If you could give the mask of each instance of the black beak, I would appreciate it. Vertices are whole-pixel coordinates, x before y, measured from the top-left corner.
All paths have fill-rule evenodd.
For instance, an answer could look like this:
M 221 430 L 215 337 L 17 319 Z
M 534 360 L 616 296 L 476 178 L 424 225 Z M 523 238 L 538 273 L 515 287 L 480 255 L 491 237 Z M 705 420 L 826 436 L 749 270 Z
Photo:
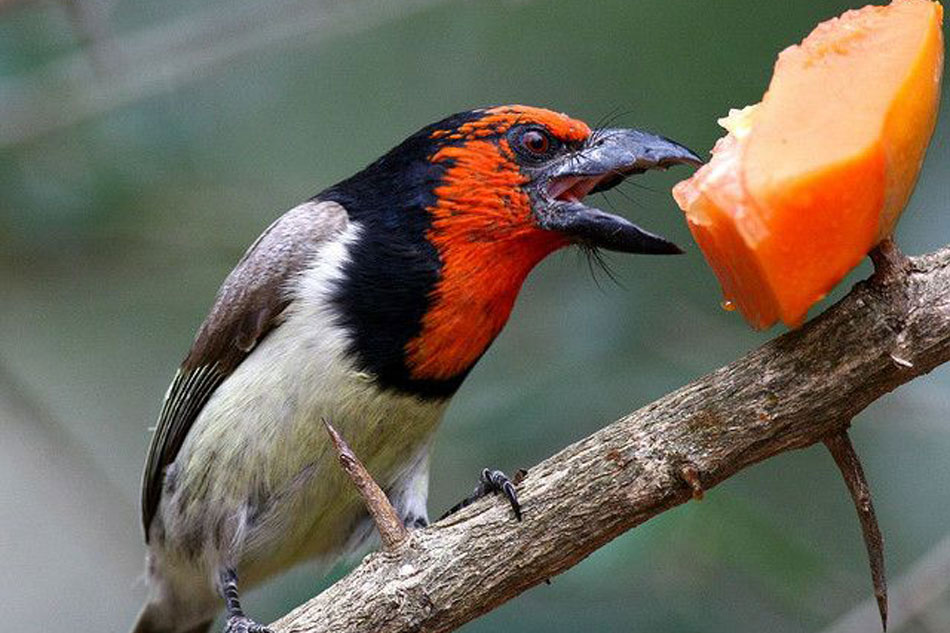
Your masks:
M 664 238 L 646 231 L 626 219 L 583 204 L 582 200 L 587 194 L 610 189 L 631 175 L 642 173 L 649 169 L 664 169 L 675 164 L 702 165 L 702 160 L 689 149 L 668 139 L 632 129 L 601 129 L 594 132 L 585 146 L 543 168 L 535 179 L 541 186 L 535 208 L 541 228 L 562 233 L 577 241 L 593 246 L 621 252 L 649 254 L 674 254 L 683 252 L 676 245 Z

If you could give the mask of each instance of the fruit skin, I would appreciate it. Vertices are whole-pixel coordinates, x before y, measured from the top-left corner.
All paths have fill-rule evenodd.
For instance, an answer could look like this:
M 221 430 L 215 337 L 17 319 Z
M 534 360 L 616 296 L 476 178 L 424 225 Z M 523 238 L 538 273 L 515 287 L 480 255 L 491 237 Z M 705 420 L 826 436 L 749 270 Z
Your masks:
M 781 52 L 770 87 L 761 104 L 732 114 L 723 124 L 733 132 L 717 143 L 711 164 L 674 188 L 674 196 L 686 213 L 691 231 L 720 280 L 726 298 L 734 302 L 754 328 L 767 328 L 778 319 L 793 327 L 801 324 L 809 307 L 822 298 L 875 245 L 890 234 L 913 189 L 936 119 L 943 62 L 942 6 L 927 0 L 896 0 L 886 7 L 868 6 L 821 24 L 800 44 Z
M 941 83 L 945 52 L 942 32 L 943 8 L 939 3 L 934 3 L 935 18 L 931 23 L 924 48 L 902 89 L 902 98 L 896 99 L 887 117 L 882 137 L 886 142 L 884 148 L 885 159 L 888 167 L 885 194 L 885 207 L 881 217 L 881 227 L 878 236 L 878 242 L 892 233 L 898 219 L 912 193 L 924 160 L 925 153 L 936 124 L 941 91 Z M 915 121 L 921 121 L 921 125 L 914 126 Z

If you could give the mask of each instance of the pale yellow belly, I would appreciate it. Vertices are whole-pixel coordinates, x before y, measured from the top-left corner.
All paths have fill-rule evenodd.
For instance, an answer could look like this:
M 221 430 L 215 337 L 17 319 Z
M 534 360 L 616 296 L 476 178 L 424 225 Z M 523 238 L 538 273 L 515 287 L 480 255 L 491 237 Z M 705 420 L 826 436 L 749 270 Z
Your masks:
M 330 420 L 384 489 L 413 487 L 413 504 L 425 506 L 428 443 L 448 403 L 380 390 L 371 378 L 352 369 L 326 349 L 320 355 L 293 345 L 280 335 L 269 338 L 217 390 L 194 424 L 176 461 L 175 489 L 162 503 L 160 512 L 165 532 L 164 549 L 199 555 L 209 568 L 224 564 L 238 567 L 243 584 L 253 584 L 296 563 L 311 559 L 334 560 L 351 542 L 365 511 L 331 447 L 322 419 Z

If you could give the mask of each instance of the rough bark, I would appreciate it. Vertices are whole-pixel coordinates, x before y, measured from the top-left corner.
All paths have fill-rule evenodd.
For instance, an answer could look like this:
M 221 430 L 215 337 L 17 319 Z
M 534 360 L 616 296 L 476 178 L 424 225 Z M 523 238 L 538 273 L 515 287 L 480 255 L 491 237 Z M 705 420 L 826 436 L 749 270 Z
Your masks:
M 567 569 L 621 533 L 723 481 L 741 469 L 782 452 L 811 445 L 845 429 L 854 416 L 879 397 L 950 359 L 950 248 L 879 269 L 874 277 L 857 285 L 847 297 L 797 331 L 785 334 L 738 360 L 626 416 L 533 467 L 518 488 L 525 520 L 516 523 L 506 502 L 483 500 L 427 529 L 414 531 L 395 551 L 371 554 L 347 577 L 272 625 L 276 632 L 350 632 L 449 631 L 507 601 L 532 586 Z

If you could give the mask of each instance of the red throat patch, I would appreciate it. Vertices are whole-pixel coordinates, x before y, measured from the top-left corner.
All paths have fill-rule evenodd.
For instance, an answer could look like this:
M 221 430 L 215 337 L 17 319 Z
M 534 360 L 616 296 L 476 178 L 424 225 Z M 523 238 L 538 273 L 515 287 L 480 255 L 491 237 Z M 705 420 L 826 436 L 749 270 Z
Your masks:
M 462 142 L 444 147 L 431 156 L 434 163 L 449 163 L 441 185 L 434 189 L 438 202 L 428 209 L 433 219 L 427 237 L 438 250 L 442 261 L 441 277 L 433 293 L 431 306 L 423 319 L 421 334 L 406 345 L 407 362 L 412 378 L 441 380 L 453 378 L 473 365 L 504 326 L 523 282 L 530 270 L 547 255 L 568 243 L 563 236 L 538 228 L 533 217 L 530 199 L 522 187 L 528 180 L 515 161 L 506 140 L 496 138 L 515 124 L 530 123 L 543 125 L 555 136 L 566 142 L 584 140 L 591 134 L 587 124 L 547 110 L 523 106 L 505 106 L 485 111 L 485 116 L 452 130 L 437 130 L 431 137 Z

